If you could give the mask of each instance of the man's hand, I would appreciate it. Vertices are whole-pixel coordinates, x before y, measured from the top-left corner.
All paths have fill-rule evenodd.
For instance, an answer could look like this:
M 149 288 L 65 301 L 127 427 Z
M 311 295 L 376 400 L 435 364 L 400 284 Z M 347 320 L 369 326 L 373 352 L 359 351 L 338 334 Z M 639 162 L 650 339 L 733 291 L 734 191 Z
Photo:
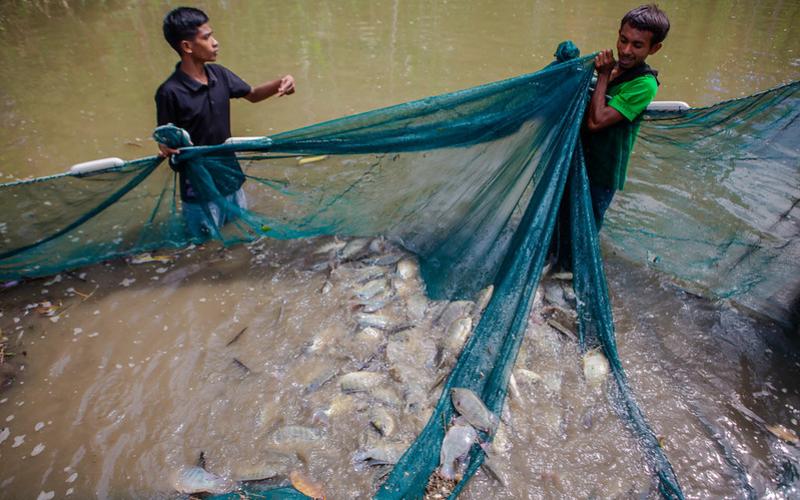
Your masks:
M 606 103 L 606 95 L 608 84 L 616 64 L 612 50 L 605 50 L 598 53 L 595 59 L 595 67 L 598 73 L 596 87 L 592 96 L 586 118 L 586 127 L 591 132 L 595 132 L 606 128 L 623 120 L 624 116 L 618 111 Z
M 293 94 L 295 90 L 295 83 L 294 78 L 290 75 L 285 75 L 280 79 L 280 83 L 278 89 L 277 94 L 280 98 L 280 96 Z
M 614 58 L 612 49 L 608 49 L 599 52 L 595 59 L 595 68 L 600 76 L 601 75 L 605 74 L 609 76 L 616 65 L 616 61 Z
M 176 155 L 181 152 L 177 149 L 170 148 L 163 144 L 158 143 L 159 152 L 158 153 L 158 157 L 165 158 L 172 155 Z

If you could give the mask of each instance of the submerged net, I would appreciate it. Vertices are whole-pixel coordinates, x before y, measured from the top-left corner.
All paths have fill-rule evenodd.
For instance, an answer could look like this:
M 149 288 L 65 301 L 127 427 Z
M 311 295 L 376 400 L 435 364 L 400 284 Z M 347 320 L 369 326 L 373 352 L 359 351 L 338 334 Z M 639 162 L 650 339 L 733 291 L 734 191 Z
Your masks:
M 800 136 L 800 81 L 765 92 L 684 113 L 652 112 L 645 115 L 632 163 L 633 176 L 610 214 L 607 232 L 616 248 L 626 255 L 667 273 L 691 290 L 708 297 L 728 299 L 770 318 L 793 330 L 800 324 Z
M 382 235 L 418 255 L 428 295 L 433 299 L 471 298 L 489 283 L 495 286 L 494 295 L 447 380 L 431 420 L 378 491 L 377 498 L 419 498 L 438 463 L 445 422 L 453 415 L 448 389 L 462 386 L 473 390 L 495 414 L 500 411 L 562 201 L 570 212 L 571 243 L 582 347 L 601 346 L 610 363 L 625 417 L 643 447 L 665 497 L 683 497 L 675 474 L 631 392 L 615 345 L 613 321 L 578 138 L 593 71 L 591 56 L 553 65 L 537 73 L 345 118 L 257 140 L 227 145 L 185 148 L 177 159 L 203 200 L 216 202 L 216 213 L 200 204 L 207 228 L 205 233 L 189 233 L 182 217 L 175 174 L 157 158 L 147 158 L 89 175 L 62 175 L 2 185 L 3 219 L 0 223 L 0 279 L 10 280 L 47 275 L 108 259 L 164 248 L 176 248 L 214 238 L 230 244 L 263 237 L 296 238 L 326 235 L 361 236 Z M 756 96 L 678 115 L 650 115 L 643 126 L 629 190 L 611 213 L 608 234 L 633 259 L 646 259 L 661 270 L 714 296 L 732 297 L 774 318 L 777 314 L 767 306 L 778 296 L 783 300 L 797 284 L 797 262 L 799 182 L 797 151 L 798 84 L 794 84 Z M 246 175 L 247 209 L 225 197 L 241 175 L 230 163 L 234 152 Z M 484 453 L 475 445 L 466 474 L 452 494 L 457 495 L 480 464 Z M 231 222 L 216 225 L 220 213 Z M 280 497 L 279 491 L 252 496 Z M 770 203 L 758 203 L 765 192 Z

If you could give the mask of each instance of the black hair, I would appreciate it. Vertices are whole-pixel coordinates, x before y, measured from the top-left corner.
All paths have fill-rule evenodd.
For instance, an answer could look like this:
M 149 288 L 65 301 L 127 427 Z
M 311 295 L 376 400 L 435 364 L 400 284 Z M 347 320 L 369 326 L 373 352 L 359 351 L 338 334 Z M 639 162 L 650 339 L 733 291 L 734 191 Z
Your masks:
M 184 40 L 193 40 L 197 34 L 200 26 L 208 22 L 209 18 L 204 12 L 198 9 L 190 7 L 179 7 L 169 12 L 165 17 L 163 23 L 163 33 L 166 40 L 177 53 L 181 56 L 180 43 Z
M 621 28 L 627 23 L 633 28 L 644 31 L 648 31 L 652 33 L 651 46 L 663 41 L 666 37 L 670 28 L 670 24 L 665 12 L 660 9 L 654 4 L 649 4 L 640 6 L 626 13 L 621 22 L 620 26 Z

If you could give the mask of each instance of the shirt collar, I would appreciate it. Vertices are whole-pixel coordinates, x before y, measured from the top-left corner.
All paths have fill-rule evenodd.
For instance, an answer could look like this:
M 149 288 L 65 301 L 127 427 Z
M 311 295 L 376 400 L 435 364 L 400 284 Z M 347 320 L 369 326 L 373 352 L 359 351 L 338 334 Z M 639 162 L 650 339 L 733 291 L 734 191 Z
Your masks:
M 180 62 L 175 65 L 175 74 L 177 79 L 183 84 L 191 90 L 196 92 L 206 86 L 210 87 L 215 85 L 217 79 L 213 71 L 209 71 L 208 65 L 204 67 L 208 80 L 208 85 L 203 84 L 191 77 L 180 69 Z

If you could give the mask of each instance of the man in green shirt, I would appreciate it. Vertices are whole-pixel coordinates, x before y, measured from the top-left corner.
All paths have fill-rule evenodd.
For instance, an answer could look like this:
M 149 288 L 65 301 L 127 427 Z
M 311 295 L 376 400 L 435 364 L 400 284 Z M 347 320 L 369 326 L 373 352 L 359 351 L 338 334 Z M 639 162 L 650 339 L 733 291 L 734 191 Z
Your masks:
M 643 5 L 627 13 L 622 19 L 617 42 L 618 62 L 614 58 L 612 49 L 601 51 L 594 60 L 598 75 L 596 87 L 590 103 L 582 133 L 582 142 L 592 198 L 593 210 L 598 231 L 602 225 L 604 215 L 612 200 L 616 190 L 622 190 L 625 182 L 629 157 L 638 133 L 642 114 L 656 94 L 658 85 L 657 72 L 644 63 L 646 58 L 659 50 L 669 30 L 670 25 L 666 14 L 655 5 Z

